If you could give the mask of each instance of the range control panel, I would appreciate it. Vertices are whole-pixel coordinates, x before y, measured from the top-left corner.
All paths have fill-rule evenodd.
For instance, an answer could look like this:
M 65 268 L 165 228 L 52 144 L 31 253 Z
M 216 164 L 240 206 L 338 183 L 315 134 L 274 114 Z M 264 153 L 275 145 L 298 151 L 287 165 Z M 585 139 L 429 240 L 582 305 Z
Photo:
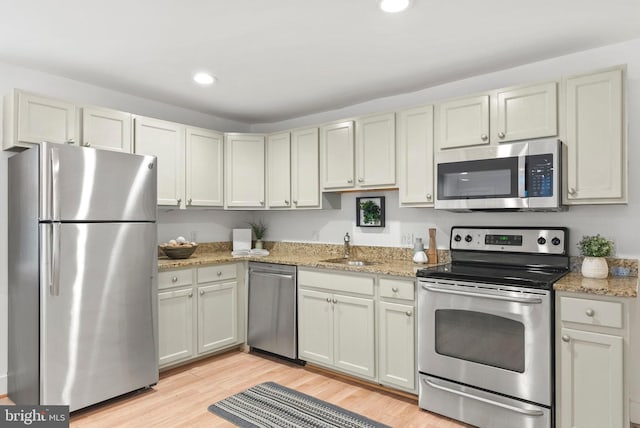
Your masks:
M 450 250 L 490 251 L 503 252 L 517 252 L 565 255 L 566 248 L 567 228 L 536 228 L 532 227 L 520 228 L 497 228 L 475 227 L 453 227 L 451 233 Z

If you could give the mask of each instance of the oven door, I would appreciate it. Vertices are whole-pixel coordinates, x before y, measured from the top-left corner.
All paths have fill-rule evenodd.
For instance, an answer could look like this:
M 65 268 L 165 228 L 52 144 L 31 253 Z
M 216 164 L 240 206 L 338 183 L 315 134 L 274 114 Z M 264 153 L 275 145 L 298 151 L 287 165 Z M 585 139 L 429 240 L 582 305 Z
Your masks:
M 548 291 L 428 278 L 421 278 L 419 291 L 418 330 L 418 370 L 422 373 L 545 405 L 551 406 L 551 299 Z

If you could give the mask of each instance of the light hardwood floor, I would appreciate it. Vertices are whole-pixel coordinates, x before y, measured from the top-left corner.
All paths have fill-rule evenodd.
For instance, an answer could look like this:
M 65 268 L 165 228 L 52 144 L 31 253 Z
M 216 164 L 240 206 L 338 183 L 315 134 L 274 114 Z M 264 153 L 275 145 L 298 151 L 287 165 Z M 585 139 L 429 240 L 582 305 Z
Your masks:
M 159 383 L 150 390 L 132 394 L 74 413 L 71 418 L 71 427 L 137 427 L 234 427 L 229 422 L 209 412 L 207 408 L 210 404 L 262 382 L 272 381 L 342 407 L 393 427 L 447 428 L 468 427 L 463 424 L 420 410 L 417 405 L 417 400 L 402 397 L 332 375 L 256 354 L 233 351 L 161 373 Z M 7 399 L 0 399 L 0 404 L 6 404 Z

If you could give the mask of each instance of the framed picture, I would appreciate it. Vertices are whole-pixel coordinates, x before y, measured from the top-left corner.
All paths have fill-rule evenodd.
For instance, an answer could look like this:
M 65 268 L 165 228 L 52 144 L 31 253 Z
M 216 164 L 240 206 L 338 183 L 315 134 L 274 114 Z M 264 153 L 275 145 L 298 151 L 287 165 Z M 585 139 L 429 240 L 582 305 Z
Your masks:
M 362 227 L 385 227 L 385 197 L 356 197 L 356 204 L 357 226 Z

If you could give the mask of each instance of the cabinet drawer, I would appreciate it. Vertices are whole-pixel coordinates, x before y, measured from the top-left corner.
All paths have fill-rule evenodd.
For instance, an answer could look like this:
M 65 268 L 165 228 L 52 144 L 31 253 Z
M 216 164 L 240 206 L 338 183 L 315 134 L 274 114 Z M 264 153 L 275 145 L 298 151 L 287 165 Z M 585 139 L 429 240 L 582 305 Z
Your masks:
M 237 275 L 237 271 L 236 264 L 223 264 L 217 265 L 197 268 L 197 283 L 204 283 L 222 280 L 234 279 Z
M 374 293 L 374 277 L 350 275 L 338 273 L 298 270 L 298 284 L 301 286 L 306 286 L 324 289 L 328 290 L 362 294 L 372 296 Z
M 383 297 L 401 299 L 414 301 L 414 281 L 406 281 L 394 279 L 380 278 L 379 282 L 380 286 L 380 296 Z
M 623 328 L 622 317 L 623 310 L 621 302 L 615 302 L 577 298 L 561 297 L 561 320 L 565 321 L 606 327 Z
M 192 269 L 183 269 L 181 270 L 176 270 L 163 272 L 159 272 L 158 277 L 158 289 L 162 290 L 163 289 L 181 286 L 192 285 Z

